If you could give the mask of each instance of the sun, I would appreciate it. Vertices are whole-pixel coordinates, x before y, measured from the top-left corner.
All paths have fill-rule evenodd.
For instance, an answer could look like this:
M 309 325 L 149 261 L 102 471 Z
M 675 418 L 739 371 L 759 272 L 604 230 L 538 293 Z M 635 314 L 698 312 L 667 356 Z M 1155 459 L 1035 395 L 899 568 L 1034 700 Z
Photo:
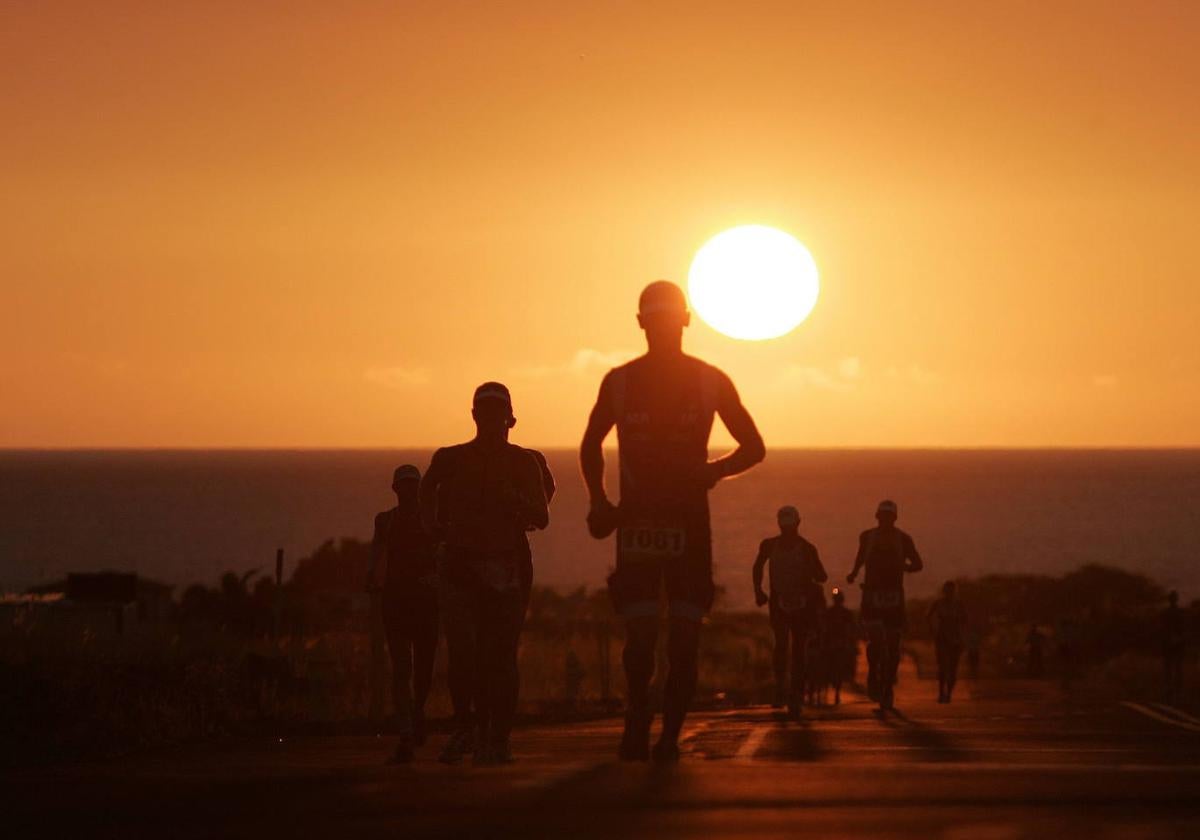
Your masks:
M 761 225 L 745 225 L 729 229 L 713 237 L 698 250 L 692 262 L 688 277 L 688 294 L 693 308 L 706 323 L 726 336 L 746 340 L 765 340 L 785 335 L 805 320 L 815 306 L 819 290 L 818 271 L 812 256 L 802 243 L 784 231 Z

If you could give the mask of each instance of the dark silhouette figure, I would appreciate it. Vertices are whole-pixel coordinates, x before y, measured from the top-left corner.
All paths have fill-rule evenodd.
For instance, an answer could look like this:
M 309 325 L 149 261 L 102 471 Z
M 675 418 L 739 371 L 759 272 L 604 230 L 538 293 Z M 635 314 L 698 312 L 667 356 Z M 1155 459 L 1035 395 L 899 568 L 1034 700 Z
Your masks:
M 533 580 L 533 561 L 531 548 L 527 536 L 523 543 L 518 576 L 521 594 L 520 620 L 517 628 L 518 640 L 512 647 L 513 663 L 511 667 L 513 694 L 512 709 L 516 709 L 518 704 L 520 683 L 519 678 L 519 670 L 516 660 L 519 650 L 519 637 L 524 628 L 524 624 L 531 596 Z M 543 489 L 548 506 L 556 493 L 556 483 L 543 453 L 535 449 L 525 449 L 537 461 L 541 474 Z M 535 526 L 528 525 L 525 532 L 536 530 Z M 486 721 L 481 721 L 481 725 L 486 725 Z
M 895 527 L 899 509 L 894 501 L 886 500 L 879 503 L 875 514 L 878 526 L 861 533 L 854 567 L 847 577 L 848 583 L 853 584 L 860 570 L 865 569 L 861 613 L 868 637 L 868 695 L 886 711 L 894 709 L 894 688 L 899 663 L 901 639 L 906 621 L 903 582 L 904 574 L 918 572 L 924 567 L 911 536 Z
M 421 516 L 426 528 L 445 543 L 440 568 L 443 623 L 448 653 L 448 678 L 456 726 L 439 759 L 447 763 L 458 763 L 467 752 L 474 751 L 476 765 L 510 763 L 512 758 L 509 740 L 517 695 L 516 649 L 526 606 L 529 551 L 526 530 L 545 528 L 549 520 L 543 473 L 536 456 L 507 440 L 515 421 L 509 390 L 501 383 L 487 382 L 475 390 L 472 413 L 478 432 L 470 442 L 437 450 L 420 487 Z
M 1161 615 L 1162 652 L 1164 665 L 1164 695 L 1167 702 L 1174 702 L 1182 699 L 1183 687 L 1183 665 L 1185 650 L 1185 620 L 1183 611 L 1178 607 L 1178 593 L 1172 590 L 1168 597 L 1168 606 Z
M 1037 624 L 1033 624 L 1027 637 L 1028 654 L 1027 661 L 1027 676 L 1031 678 L 1041 678 L 1044 674 L 1044 656 L 1046 637 L 1040 630 Z
M 581 467 L 590 497 L 589 532 L 598 539 L 617 531 L 616 568 L 608 580 L 610 595 L 618 612 L 627 619 L 627 639 L 623 658 L 628 687 L 625 731 L 618 754 L 627 761 L 648 759 L 651 718 L 649 687 L 654 670 L 660 593 L 665 587 L 669 615 L 668 672 L 664 690 L 663 729 L 652 757 L 666 761 L 678 759 L 678 739 L 697 681 L 699 628 L 714 598 L 708 491 L 720 480 L 747 470 L 765 457 L 763 441 L 730 380 L 723 372 L 682 352 L 682 334 L 691 319 L 682 290 L 669 282 L 657 281 L 642 291 L 637 318 L 647 338 L 648 353 L 605 375 L 581 445 Z M 617 426 L 620 467 L 620 507 L 609 501 L 604 484 L 603 440 Z M 710 463 L 706 451 L 715 413 L 719 415 L 739 446 L 733 452 Z
M 795 507 L 789 505 L 779 509 L 777 516 L 780 534 L 761 541 L 751 574 L 758 606 L 769 605 L 769 617 L 774 636 L 775 707 L 781 707 L 787 702 L 791 716 L 800 716 L 805 683 L 808 675 L 810 637 L 815 633 L 822 604 L 817 603 L 812 590 L 815 584 L 825 583 L 827 577 L 815 546 L 799 534 L 800 515 Z M 763 570 L 768 565 L 770 595 L 763 588 Z M 791 684 L 789 693 L 786 681 L 790 649 L 791 653 Z
M 846 608 L 844 593 L 835 588 L 833 592 L 832 604 L 824 615 L 824 637 L 828 678 L 834 692 L 834 703 L 840 705 L 840 695 L 842 683 L 854 680 L 857 652 L 857 644 L 858 634 L 857 621 L 852 611 Z
M 958 670 L 963 647 L 967 618 L 966 610 L 958 597 L 956 583 L 947 580 L 942 589 L 942 596 L 930 606 L 927 616 L 934 639 L 938 669 L 939 691 L 938 703 L 950 703 L 957 680 Z
M 397 500 L 397 506 L 376 515 L 367 578 L 368 591 L 380 595 L 380 606 L 392 671 L 392 698 L 399 738 L 394 757 L 397 762 L 411 762 L 414 747 L 425 743 L 424 707 L 430 690 L 438 638 L 437 573 L 433 540 L 422 526 L 418 502 L 420 471 L 414 465 L 402 465 L 395 470 L 392 484 Z

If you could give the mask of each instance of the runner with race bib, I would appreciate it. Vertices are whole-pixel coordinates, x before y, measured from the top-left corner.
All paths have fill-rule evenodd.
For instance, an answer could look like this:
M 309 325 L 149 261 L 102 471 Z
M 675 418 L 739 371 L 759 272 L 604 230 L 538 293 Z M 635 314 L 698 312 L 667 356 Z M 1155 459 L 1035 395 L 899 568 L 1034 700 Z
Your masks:
M 714 597 L 708 491 L 720 480 L 747 470 L 765 457 L 763 441 L 730 380 L 723 372 L 682 352 L 682 334 L 691 317 L 681 288 L 662 280 L 648 285 L 639 299 L 638 322 L 646 334 L 648 353 L 606 374 L 581 445 L 581 467 L 590 498 L 588 529 L 599 540 L 617 531 L 616 568 L 607 581 L 615 609 L 628 621 L 623 661 L 628 685 L 626 720 L 619 755 L 623 760 L 649 760 L 649 733 L 652 720 L 649 697 L 660 618 L 660 600 L 665 595 L 669 619 L 668 672 L 664 687 L 663 732 L 652 753 L 656 761 L 678 760 L 678 738 L 695 688 L 700 624 Z M 615 425 L 618 434 L 620 477 L 620 506 L 609 501 L 604 482 L 603 441 Z M 709 462 L 708 439 L 717 414 L 739 445 L 734 452 Z
M 876 513 L 878 526 L 861 533 L 854 567 L 847 578 L 848 583 L 854 584 L 859 572 L 865 567 L 865 577 L 862 589 L 861 617 L 867 632 L 868 694 L 884 710 L 894 709 L 894 688 L 899 663 L 901 638 L 906 622 L 903 582 L 904 574 L 918 572 L 924 567 L 911 536 L 895 527 L 899 511 L 895 502 L 886 500 L 879 503 Z

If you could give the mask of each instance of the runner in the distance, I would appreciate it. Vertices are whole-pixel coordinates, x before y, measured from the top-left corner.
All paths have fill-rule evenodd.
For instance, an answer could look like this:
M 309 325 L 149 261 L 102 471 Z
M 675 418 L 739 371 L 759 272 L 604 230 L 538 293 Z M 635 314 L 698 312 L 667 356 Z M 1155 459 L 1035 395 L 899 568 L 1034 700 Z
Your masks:
M 809 663 L 808 654 L 810 636 L 815 630 L 820 607 L 814 596 L 813 585 L 824 583 L 827 577 L 815 546 L 799 534 L 800 516 L 795 507 L 788 505 L 778 509 L 777 518 L 780 533 L 761 542 L 752 570 L 756 602 L 760 606 L 769 605 L 770 622 L 774 635 L 775 706 L 782 706 L 786 702 L 792 717 L 800 716 Z M 763 588 L 764 566 L 768 565 L 770 595 Z M 789 662 L 789 646 L 791 654 L 791 675 L 790 692 L 785 681 Z
M 524 580 L 528 555 L 527 528 L 544 529 L 549 521 L 543 474 L 536 456 L 508 441 L 509 432 L 516 422 L 508 389 L 498 382 L 486 382 L 474 391 L 472 414 L 478 431 L 470 442 L 437 450 L 420 487 L 421 518 L 427 529 L 445 541 L 445 552 L 439 567 L 442 590 L 442 613 L 448 653 L 448 678 L 456 726 L 439 759 L 446 763 L 458 763 L 467 752 L 474 751 L 476 765 L 511 763 L 509 739 L 517 695 L 516 650 L 526 603 Z
M 678 738 L 696 685 L 699 629 L 714 596 L 708 492 L 719 480 L 745 471 L 765 457 L 763 441 L 727 375 L 682 351 L 682 334 L 691 317 L 681 288 L 660 280 L 647 286 L 639 298 L 638 321 L 648 341 L 648 353 L 606 374 L 581 445 L 581 467 L 590 498 L 589 532 L 598 539 L 618 531 L 616 567 L 608 582 L 614 606 L 627 620 L 627 638 L 623 659 L 628 689 L 626 720 L 619 755 L 624 760 L 650 759 L 649 732 L 652 720 L 649 695 L 659 624 L 659 593 L 665 588 L 669 608 L 668 673 L 664 691 L 663 730 L 652 754 L 656 761 L 678 760 Z M 620 507 L 609 501 L 604 482 L 603 441 L 615 425 L 618 432 L 620 471 Z M 707 447 L 714 416 L 718 414 L 739 446 L 731 454 L 709 462 Z
M 834 704 L 840 704 L 841 683 L 854 681 L 858 634 L 856 617 L 844 604 L 844 595 L 837 587 L 833 591 L 832 605 L 825 613 L 824 626 L 828 673 L 831 684 L 834 690 Z
M 943 585 L 942 596 L 931 604 L 927 616 L 934 639 L 938 669 L 939 691 L 938 703 L 949 703 L 956 684 L 959 664 L 962 652 L 967 621 L 966 611 L 958 596 L 955 581 L 948 581 Z
M 855 564 L 846 581 L 852 585 L 865 566 L 861 612 L 868 638 L 868 695 L 885 710 L 892 710 L 894 702 L 894 688 L 899 663 L 901 635 L 905 626 L 904 574 L 921 571 L 923 564 L 912 538 L 895 526 L 899 511 L 895 502 L 886 500 L 879 503 L 875 516 L 879 525 L 861 533 Z
M 375 516 L 367 579 L 368 592 L 379 596 L 388 652 L 391 660 L 392 698 L 399 737 L 393 760 L 400 763 L 411 762 L 414 746 L 423 745 L 425 736 L 424 709 L 431 685 L 438 637 L 437 582 L 434 542 L 421 525 L 418 504 L 418 489 L 421 476 L 417 466 L 405 463 L 394 471 L 392 486 L 398 505 Z

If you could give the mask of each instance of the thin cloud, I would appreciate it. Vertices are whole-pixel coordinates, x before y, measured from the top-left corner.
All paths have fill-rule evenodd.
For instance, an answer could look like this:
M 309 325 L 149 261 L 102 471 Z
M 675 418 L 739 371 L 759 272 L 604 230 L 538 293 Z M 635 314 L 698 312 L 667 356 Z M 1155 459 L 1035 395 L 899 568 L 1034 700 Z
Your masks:
M 591 348 L 582 348 L 564 363 L 552 365 L 530 366 L 514 368 L 511 372 L 515 377 L 532 378 L 543 378 L 555 376 L 578 376 L 594 371 L 606 370 L 621 365 L 633 358 L 637 353 L 622 350 L 612 351 L 602 351 Z
M 1119 381 L 1116 376 L 1109 374 L 1094 374 L 1090 380 L 1095 388 L 1109 389 L 1116 387 Z
M 429 372 L 424 368 L 411 368 L 400 366 L 393 366 L 389 367 L 372 367 L 364 371 L 364 379 L 369 382 L 378 386 L 391 389 L 399 389 L 427 385 L 430 381 Z
M 836 364 L 832 371 L 816 366 L 793 365 L 785 369 L 782 380 L 790 387 L 810 387 L 839 392 L 845 392 L 855 389 L 862 375 L 862 365 L 859 357 L 845 357 Z

